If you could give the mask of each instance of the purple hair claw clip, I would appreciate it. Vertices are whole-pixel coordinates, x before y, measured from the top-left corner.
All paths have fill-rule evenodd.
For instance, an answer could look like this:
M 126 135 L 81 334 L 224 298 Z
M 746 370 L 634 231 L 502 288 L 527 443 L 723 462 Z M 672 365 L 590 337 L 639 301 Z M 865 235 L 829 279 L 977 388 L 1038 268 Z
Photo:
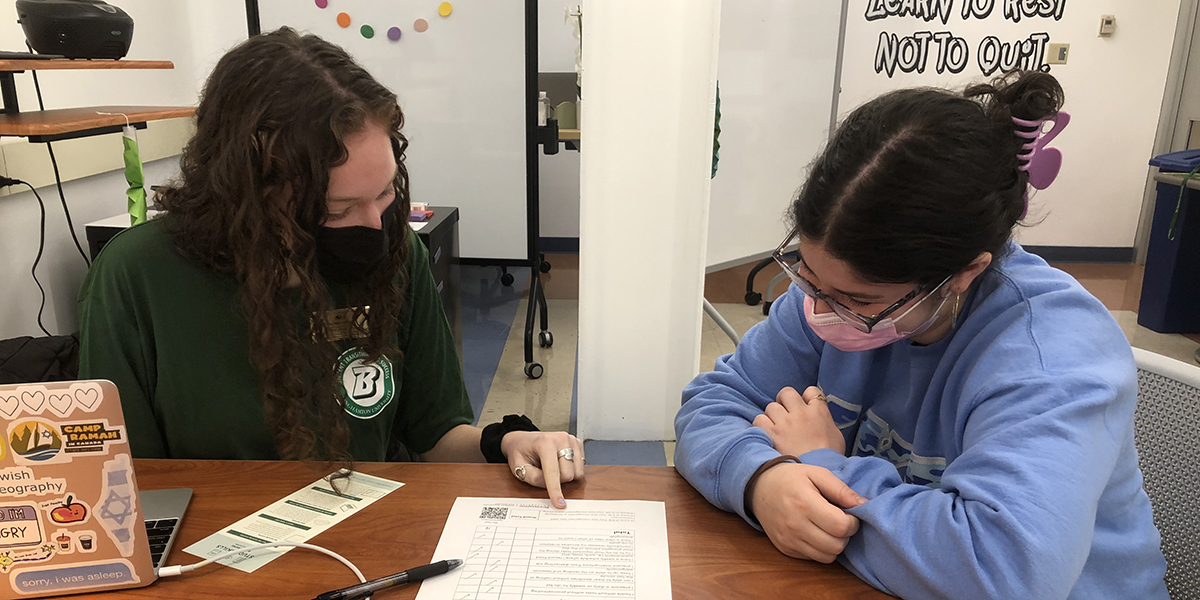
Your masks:
M 1013 117 L 1012 121 L 1018 126 L 1016 135 L 1027 140 L 1019 152 L 1018 158 L 1022 163 L 1019 168 L 1029 174 L 1029 185 L 1038 190 L 1044 190 L 1052 184 L 1060 172 L 1062 161 L 1062 153 L 1058 148 L 1046 148 L 1069 124 L 1070 116 L 1068 112 L 1060 111 L 1041 120 L 1031 121 Z M 1025 219 L 1028 211 L 1029 195 L 1026 190 L 1025 199 L 1025 209 L 1020 218 Z M 1055 125 L 1047 132 L 1043 131 L 1044 124 L 1049 121 Z

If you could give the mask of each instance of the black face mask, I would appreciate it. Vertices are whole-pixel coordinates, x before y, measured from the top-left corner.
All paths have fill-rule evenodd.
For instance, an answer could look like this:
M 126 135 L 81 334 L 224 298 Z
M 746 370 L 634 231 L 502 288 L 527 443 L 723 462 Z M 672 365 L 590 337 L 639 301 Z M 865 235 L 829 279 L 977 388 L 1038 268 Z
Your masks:
M 382 229 L 360 226 L 355 226 L 336 228 L 321 226 L 317 231 L 315 238 L 318 269 L 322 276 L 328 280 L 344 284 L 360 281 L 372 272 L 387 256 L 389 249 L 388 231 L 397 211 L 397 201 L 393 202 L 381 215 Z

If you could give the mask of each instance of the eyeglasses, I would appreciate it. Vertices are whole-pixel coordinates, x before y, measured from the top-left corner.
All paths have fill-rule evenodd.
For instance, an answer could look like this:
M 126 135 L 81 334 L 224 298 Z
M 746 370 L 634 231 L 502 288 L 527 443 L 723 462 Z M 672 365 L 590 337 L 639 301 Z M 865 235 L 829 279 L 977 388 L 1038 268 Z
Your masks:
M 797 260 L 791 265 L 785 256 L 785 249 L 797 240 L 800 231 L 796 229 L 782 242 L 772 254 L 772 258 L 780 265 L 789 277 L 805 295 L 825 303 L 843 320 L 860 331 L 870 333 L 875 326 L 922 293 L 928 290 L 930 295 L 949 281 L 952 275 L 935 286 L 923 285 L 917 287 L 884 310 L 873 316 L 865 316 L 841 303 L 823 292 L 798 272 L 798 266 L 804 262 L 797 249 Z M 924 298 L 901 316 L 902 317 L 922 303 Z

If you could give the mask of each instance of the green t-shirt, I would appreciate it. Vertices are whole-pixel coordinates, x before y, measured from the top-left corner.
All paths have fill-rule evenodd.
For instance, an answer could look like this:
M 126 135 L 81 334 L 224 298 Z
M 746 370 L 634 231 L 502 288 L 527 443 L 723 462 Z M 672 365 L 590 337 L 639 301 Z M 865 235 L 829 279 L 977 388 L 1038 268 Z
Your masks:
M 277 459 L 278 455 L 266 420 L 258 374 L 250 362 L 247 324 L 240 308 L 240 288 L 233 276 L 213 271 L 179 254 L 161 219 L 130 228 L 112 239 L 92 266 L 82 286 L 79 302 L 81 334 L 80 378 L 113 380 L 119 390 L 133 455 L 145 458 L 242 459 Z M 426 453 L 453 427 L 474 421 L 452 335 L 428 265 L 428 252 L 415 234 L 410 235 L 407 296 L 396 345 L 403 357 L 385 357 L 372 365 L 358 359 L 365 354 L 346 340 L 336 367 L 346 394 L 344 417 L 352 435 L 350 452 L 357 461 L 406 460 L 409 452 Z

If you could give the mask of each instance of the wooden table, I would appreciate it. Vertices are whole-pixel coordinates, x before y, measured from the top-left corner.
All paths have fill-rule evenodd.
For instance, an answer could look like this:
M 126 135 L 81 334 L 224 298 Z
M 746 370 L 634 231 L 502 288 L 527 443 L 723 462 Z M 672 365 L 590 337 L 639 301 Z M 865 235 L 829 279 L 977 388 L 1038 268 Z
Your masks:
M 589 466 L 586 481 L 566 485 L 568 504 L 571 498 L 656 500 L 666 502 L 673 600 L 801 598 L 811 600 L 891 598 L 874 590 L 840 566 L 793 560 L 777 552 L 765 536 L 749 527 L 740 518 L 712 507 L 674 469 L 662 467 L 617 467 Z M 369 579 L 429 562 L 456 496 L 513 497 L 542 497 L 542 491 L 518 483 L 502 465 L 402 464 L 364 463 L 355 467 L 362 472 L 407 484 L 312 541 L 338 552 L 355 562 Z M 181 551 L 187 546 L 308 484 L 323 474 L 299 463 L 209 461 L 135 460 L 135 468 L 141 489 L 191 487 L 196 491 L 168 564 L 189 564 L 199 559 Z M 146 588 L 70 597 L 103 600 L 126 598 L 182 599 L 213 598 L 311 599 L 319 593 L 355 583 L 353 576 L 344 566 L 326 556 L 297 548 L 250 575 L 217 564 L 179 577 L 163 579 Z M 414 599 L 418 586 L 405 586 L 376 595 L 377 600 Z

